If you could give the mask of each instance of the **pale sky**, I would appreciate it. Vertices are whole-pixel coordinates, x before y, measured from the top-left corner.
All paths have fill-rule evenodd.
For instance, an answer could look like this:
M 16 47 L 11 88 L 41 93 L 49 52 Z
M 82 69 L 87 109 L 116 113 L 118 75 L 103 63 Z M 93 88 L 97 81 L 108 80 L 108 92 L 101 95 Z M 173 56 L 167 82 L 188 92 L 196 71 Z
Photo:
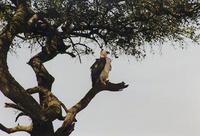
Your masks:
M 148 55 L 143 61 L 139 62 L 135 61 L 132 57 L 122 56 L 118 59 L 112 58 L 112 70 L 110 73 L 110 81 L 115 82 L 125 81 L 127 83 L 131 85 L 122 92 L 113 93 L 111 92 L 102 92 L 95 97 L 85 110 L 80 112 L 77 116 L 78 123 L 76 123 L 75 130 L 70 136 L 200 136 L 200 65 L 200 46 L 192 46 L 184 50 L 167 47 L 163 48 L 162 55 L 158 53 L 155 55 Z M 90 74 L 89 68 L 97 56 L 91 57 L 83 57 L 82 64 L 78 63 L 78 59 L 72 59 L 68 56 L 61 56 L 59 55 L 53 60 L 45 64 L 48 70 L 56 79 L 53 85 L 53 93 L 69 107 L 79 101 L 91 87 Z M 8 60 L 11 72 L 14 76 L 25 88 L 36 86 L 35 76 L 32 69 L 26 63 L 32 55 L 28 49 L 21 48 L 16 55 L 9 55 Z M 9 100 L 4 97 L 2 93 L 0 93 L 0 122 L 4 124 L 8 127 L 14 126 L 16 111 L 12 109 L 4 109 L 4 102 L 9 102 Z M 29 123 L 28 119 L 22 116 L 19 120 L 19 124 Z M 25 133 L 15 133 L 10 136 L 29 136 Z M 9 136 L 5 133 L 0 131 L 0 136 Z M 59 122 L 55 121 L 57 127 Z

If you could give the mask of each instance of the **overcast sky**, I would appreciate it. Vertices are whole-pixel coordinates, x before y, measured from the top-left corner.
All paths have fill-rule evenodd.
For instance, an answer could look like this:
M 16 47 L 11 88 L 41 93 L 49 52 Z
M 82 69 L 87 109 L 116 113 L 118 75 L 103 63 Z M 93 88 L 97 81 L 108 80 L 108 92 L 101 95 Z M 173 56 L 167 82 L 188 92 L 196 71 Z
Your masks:
M 188 45 L 188 48 L 184 50 L 167 47 L 163 48 L 162 55 L 158 53 L 155 55 L 148 55 L 146 59 L 140 62 L 135 61 L 132 57 L 123 56 L 118 59 L 112 58 L 112 70 L 110 74 L 110 81 L 115 82 L 125 81 L 127 83 L 131 85 L 122 92 L 115 93 L 109 92 L 102 92 L 95 97 L 85 110 L 80 112 L 77 116 L 78 123 L 76 123 L 75 130 L 71 136 L 200 136 L 200 60 L 200 47 L 196 47 Z M 59 55 L 53 60 L 45 64 L 50 73 L 56 78 L 55 83 L 53 85 L 53 93 L 69 107 L 73 105 L 81 99 L 91 87 L 90 74 L 89 68 L 97 56 L 93 57 L 83 57 L 82 64 L 79 63 L 77 59 L 72 59 L 67 56 L 61 56 Z M 32 68 L 26 64 L 32 55 L 28 49 L 21 48 L 17 51 L 17 55 L 9 55 L 8 60 L 10 71 L 19 82 L 26 88 L 32 87 L 36 85 L 36 80 Z M 4 97 L 2 93 L 0 93 L 0 122 L 9 127 L 15 126 L 14 120 L 17 113 L 12 109 L 4 109 L 4 102 L 9 102 L 9 100 Z M 17 123 L 24 124 L 30 123 L 30 120 L 22 116 Z M 29 136 L 25 133 L 16 133 L 11 136 Z M 0 131 L 0 136 L 9 136 L 5 133 Z M 55 121 L 55 128 L 61 122 Z

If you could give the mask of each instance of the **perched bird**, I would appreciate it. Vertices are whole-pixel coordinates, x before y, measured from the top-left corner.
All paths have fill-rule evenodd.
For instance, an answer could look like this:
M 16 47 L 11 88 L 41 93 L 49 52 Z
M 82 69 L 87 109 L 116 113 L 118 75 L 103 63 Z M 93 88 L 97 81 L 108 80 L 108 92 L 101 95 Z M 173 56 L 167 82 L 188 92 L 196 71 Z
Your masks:
M 91 74 L 92 84 L 93 88 L 97 83 L 101 83 L 105 85 L 106 85 L 106 80 L 108 79 L 109 73 L 111 69 L 111 59 L 106 56 L 110 53 L 108 51 L 102 50 L 100 53 L 100 58 L 98 59 L 96 59 L 95 63 L 92 65 L 90 69 L 91 69 Z

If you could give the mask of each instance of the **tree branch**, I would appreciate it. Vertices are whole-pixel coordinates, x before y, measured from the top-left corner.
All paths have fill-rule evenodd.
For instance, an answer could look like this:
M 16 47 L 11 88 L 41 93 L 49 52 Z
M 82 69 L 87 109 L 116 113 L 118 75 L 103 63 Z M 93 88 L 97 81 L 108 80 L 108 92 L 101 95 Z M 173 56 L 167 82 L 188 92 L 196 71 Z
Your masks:
M 108 81 L 106 85 L 102 84 L 99 84 L 89 90 L 89 92 L 76 104 L 71 108 L 69 109 L 66 117 L 61 127 L 57 129 L 56 133 L 54 134 L 57 136 L 66 136 L 70 135 L 73 130 L 74 130 L 74 126 L 76 121 L 75 117 L 77 113 L 78 113 L 85 108 L 86 108 L 91 101 L 96 95 L 97 94 L 102 91 L 105 90 L 113 92 L 115 92 L 123 90 L 123 89 L 129 87 L 124 82 L 118 83 L 112 83 Z
M 23 112 L 20 112 L 15 119 L 15 122 L 17 122 L 18 118 L 22 116 L 29 116 L 25 113 Z
M 16 104 L 12 103 L 5 103 L 5 108 L 11 108 L 18 109 L 16 110 L 23 111 L 19 113 L 15 119 L 15 123 L 17 121 L 20 116 L 26 116 L 24 115 L 29 116 L 31 115 L 28 115 L 28 111 L 25 111 L 27 110 L 22 107 Z
M 12 128 L 8 128 L 3 125 L 0 123 L 0 130 L 1 130 L 9 134 L 12 133 L 23 131 L 29 133 L 32 131 L 33 125 L 32 124 L 28 126 L 23 126 L 18 124 L 16 127 Z
M 64 117 L 62 115 L 62 110 L 61 108 L 62 106 L 66 113 L 66 115 L 68 111 L 66 107 L 53 93 L 49 90 L 45 88 L 41 87 L 32 87 L 34 88 L 27 89 L 27 92 L 31 94 L 38 93 L 42 96 L 43 96 L 44 99 L 42 109 L 43 107 L 45 118 L 45 120 L 50 120 L 52 121 L 56 119 L 64 120 Z
M 24 108 L 16 104 L 12 103 L 5 103 L 5 108 L 12 108 L 16 109 L 20 111 L 23 111 L 24 113 Z
M 20 33 L 26 30 L 24 26 L 26 21 L 27 16 L 29 13 L 28 7 L 27 6 L 23 4 L 19 4 L 14 15 L 11 20 L 6 27 L 5 31 L 2 32 L 0 36 L 0 90 L 4 95 L 10 99 L 15 103 L 18 105 L 22 106 L 27 112 L 30 116 L 30 117 L 35 119 L 36 120 L 42 120 L 41 108 L 37 101 L 31 96 L 25 92 L 24 88 L 15 80 L 9 72 L 8 70 L 7 61 L 7 54 L 9 50 L 11 44 L 15 36 Z

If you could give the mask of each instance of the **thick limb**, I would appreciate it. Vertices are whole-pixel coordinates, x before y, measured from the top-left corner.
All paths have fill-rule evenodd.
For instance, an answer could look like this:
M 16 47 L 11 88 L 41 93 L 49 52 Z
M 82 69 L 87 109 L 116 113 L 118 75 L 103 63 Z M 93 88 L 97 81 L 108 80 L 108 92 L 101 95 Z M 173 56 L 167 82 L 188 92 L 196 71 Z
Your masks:
M 23 107 L 31 118 L 37 120 L 38 122 L 42 121 L 43 116 L 42 113 L 41 108 L 37 101 L 25 91 L 25 90 L 12 76 L 9 72 L 7 64 L 7 55 L 10 48 L 12 42 L 16 35 L 25 31 L 26 20 L 28 15 L 29 15 L 29 7 L 25 4 L 25 0 L 23 0 L 23 2 L 19 0 L 17 0 L 17 2 L 13 0 L 12 2 L 17 5 L 16 6 L 16 10 L 12 18 L 8 23 L 4 30 L 0 35 L 0 90 L 4 95 L 10 99 L 19 106 Z M 9 107 L 13 106 L 15 105 L 9 105 Z M 11 108 L 17 108 L 15 107 L 17 106 L 13 107 Z
M 67 114 L 68 111 L 65 105 L 50 91 L 46 88 L 40 87 L 34 87 L 26 90 L 29 94 L 40 93 L 41 96 L 42 94 L 45 99 L 44 103 L 43 103 L 44 105 L 42 106 L 44 111 L 44 114 L 47 120 L 52 120 L 57 119 L 64 120 L 64 116 L 63 118 L 62 113 L 61 107 L 63 107 L 63 108 Z

